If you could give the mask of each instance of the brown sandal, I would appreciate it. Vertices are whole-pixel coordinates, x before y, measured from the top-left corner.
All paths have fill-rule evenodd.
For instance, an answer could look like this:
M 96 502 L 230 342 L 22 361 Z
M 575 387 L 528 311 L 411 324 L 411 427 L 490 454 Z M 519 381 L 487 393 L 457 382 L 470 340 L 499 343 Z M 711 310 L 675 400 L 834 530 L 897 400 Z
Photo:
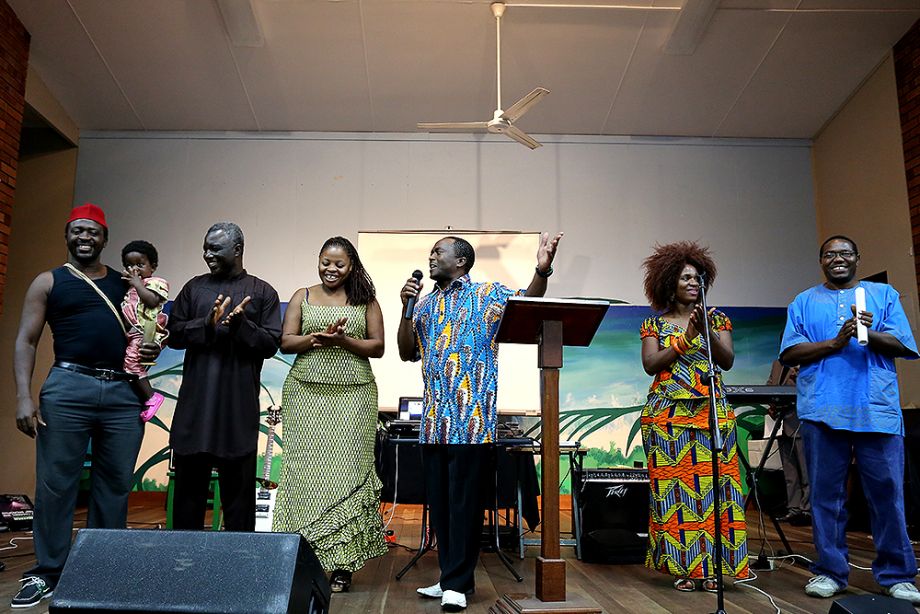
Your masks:
M 694 592 L 696 589 L 696 584 L 694 580 L 689 578 L 678 578 L 673 582 L 673 587 L 677 590 L 683 592 Z

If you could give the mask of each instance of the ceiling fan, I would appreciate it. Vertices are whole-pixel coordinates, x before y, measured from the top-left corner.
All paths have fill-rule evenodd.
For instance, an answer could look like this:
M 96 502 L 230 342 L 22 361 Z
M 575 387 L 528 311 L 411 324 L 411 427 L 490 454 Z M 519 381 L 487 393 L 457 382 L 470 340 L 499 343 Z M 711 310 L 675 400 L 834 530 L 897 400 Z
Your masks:
M 523 97 L 506 110 L 502 110 L 501 94 L 501 19 L 506 8 L 504 2 L 495 2 L 490 5 L 496 21 L 497 93 L 497 107 L 491 120 L 478 122 L 423 122 L 417 124 L 418 129 L 430 132 L 467 132 L 471 133 L 484 132 L 495 134 L 503 134 L 516 141 L 532 149 L 540 148 L 540 143 L 518 128 L 513 124 L 546 95 L 550 91 L 539 86 Z

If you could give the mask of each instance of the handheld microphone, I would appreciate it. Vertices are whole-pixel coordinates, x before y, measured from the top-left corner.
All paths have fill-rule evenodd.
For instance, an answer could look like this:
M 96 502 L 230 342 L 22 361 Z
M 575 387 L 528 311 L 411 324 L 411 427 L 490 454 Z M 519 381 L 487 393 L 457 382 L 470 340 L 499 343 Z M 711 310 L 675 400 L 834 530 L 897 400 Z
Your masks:
M 417 296 L 411 296 L 408 300 L 405 309 L 404 316 L 403 314 L 404 319 L 409 320 L 412 318 L 413 312 L 416 304 Z M 411 275 L 417 282 L 421 282 L 423 275 L 422 271 L 417 269 Z

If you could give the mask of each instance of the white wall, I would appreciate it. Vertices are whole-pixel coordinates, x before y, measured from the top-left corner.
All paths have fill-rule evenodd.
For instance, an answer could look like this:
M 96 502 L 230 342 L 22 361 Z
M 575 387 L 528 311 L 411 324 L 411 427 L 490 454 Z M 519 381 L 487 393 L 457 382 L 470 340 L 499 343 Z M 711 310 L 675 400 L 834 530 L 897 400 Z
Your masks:
M 860 251 L 859 276 L 887 271 L 890 283 L 899 291 L 916 339 L 920 339 L 917 279 L 915 268 L 897 89 L 893 59 L 889 55 L 815 139 L 814 166 L 818 228 L 821 238 L 840 233 L 852 237 L 857 243 Z M 920 408 L 920 361 L 898 361 L 902 407 Z
M 462 136 L 434 139 L 427 135 L 126 133 L 82 133 L 75 199 L 95 201 L 107 210 L 112 234 L 106 261 L 117 266 L 119 247 L 132 238 L 150 239 L 161 250 L 161 274 L 178 287 L 191 276 L 206 271 L 201 258 L 201 239 L 210 223 L 227 218 L 240 224 L 246 235 L 246 269 L 274 284 L 285 301 L 297 287 L 316 282 L 315 261 L 320 245 L 329 235 L 340 234 L 356 239 L 358 230 L 398 229 L 565 230 L 549 293 L 556 296 L 604 296 L 643 304 L 641 263 L 657 242 L 699 239 L 713 248 L 720 271 L 712 299 L 713 304 L 784 306 L 795 293 L 819 280 L 814 261 L 816 238 L 809 143 L 804 142 L 574 137 L 542 137 L 546 146 L 532 152 L 513 142 Z M 389 326 L 395 326 L 398 314 L 384 314 Z M 396 287 L 378 291 L 399 293 Z

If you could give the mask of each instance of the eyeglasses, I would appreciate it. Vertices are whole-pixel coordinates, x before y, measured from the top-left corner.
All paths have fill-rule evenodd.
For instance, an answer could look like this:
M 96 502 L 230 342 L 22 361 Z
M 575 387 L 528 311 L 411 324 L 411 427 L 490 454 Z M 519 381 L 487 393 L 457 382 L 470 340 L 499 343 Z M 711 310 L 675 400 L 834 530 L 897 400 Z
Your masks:
M 854 251 L 849 250 L 829 251 L 831 250 L 823 252 L 822 257 L 825 260 L 832 260 L 839 256 L 845 259 L 851 259 L 857 255 Z

